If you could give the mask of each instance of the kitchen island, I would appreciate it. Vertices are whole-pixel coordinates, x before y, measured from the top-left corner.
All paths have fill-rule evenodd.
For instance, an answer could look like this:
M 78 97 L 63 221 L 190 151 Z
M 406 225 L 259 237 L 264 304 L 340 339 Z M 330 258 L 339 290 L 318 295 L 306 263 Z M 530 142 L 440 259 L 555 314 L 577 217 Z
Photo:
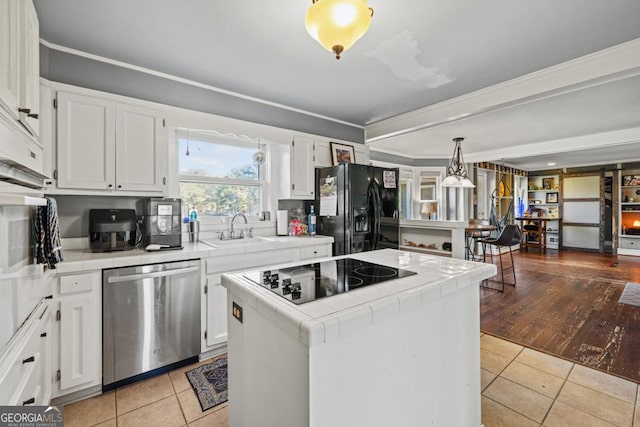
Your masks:
M 229 426 L 408 426 L 427 425 L 456 426 L 480 426 L 480 380 L 479 281 L 496 274 L 496 266 L 416 253 L 387 249 L 316 261 L 312 264 L 283 266 L 223 275 L 222 283 L 228 290 Z M 368 286 L 357 286 L 354 278 L 330 266 L 344 258 L 375 264 L 376 277 L 382 277 L 386 268 L 397 269 L 397 278 Z M 327 292 L 328 282 L 335 282 L 335 292 Z

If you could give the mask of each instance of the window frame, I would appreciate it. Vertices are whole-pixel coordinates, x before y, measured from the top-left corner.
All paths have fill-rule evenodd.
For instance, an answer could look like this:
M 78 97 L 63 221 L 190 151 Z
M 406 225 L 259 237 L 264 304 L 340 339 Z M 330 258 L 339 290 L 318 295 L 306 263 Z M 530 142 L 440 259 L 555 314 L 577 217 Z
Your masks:
M 269 195 L 266 194 L 268 187 L 266 177 L 270 160 L 270 156 L 265 144 L 264 150 L 266 157 L 265 162 L 258 165 L 258 179 L 254 180 L 220 177 L 213 177 L 201 175 L 180 174 L 180 140 L 185 138 L 202 142 L 246 148 L 253 148 L 258 149 L 258 141 L 248 140 L 243 140 L 239 138 L 219 134 L 215 131 L 194 131 L 183 129 L 175 131 L 175 144 L 177 148 L 178 190 L 179 198 L 182 183 L 187 183 L 219 185 L 231 185 L 247 187 L 260 187 L 260 211 L 265 211 L 267 202 Z M 245 214 L 248 219 L 259 220 L 259 212 L 257 215 Z M 209 216 L 200 215 L 199 219 L 201 222 Z M 229 215 L 224 216 L 220 215 L 216 218 L 233 216 Z

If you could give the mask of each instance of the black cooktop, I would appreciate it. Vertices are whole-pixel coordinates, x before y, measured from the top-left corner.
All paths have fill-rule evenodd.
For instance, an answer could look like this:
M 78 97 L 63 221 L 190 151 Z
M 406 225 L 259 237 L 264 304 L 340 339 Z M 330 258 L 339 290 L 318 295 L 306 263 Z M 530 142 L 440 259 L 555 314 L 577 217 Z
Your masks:
M 300 304 L 339 294 L 367 286 L 399 278 L 415 275 L 415 272 L 349 258 L 338 259 L 280 269 L 262 270 L 244 273 L 245 277 L 296 304 Z

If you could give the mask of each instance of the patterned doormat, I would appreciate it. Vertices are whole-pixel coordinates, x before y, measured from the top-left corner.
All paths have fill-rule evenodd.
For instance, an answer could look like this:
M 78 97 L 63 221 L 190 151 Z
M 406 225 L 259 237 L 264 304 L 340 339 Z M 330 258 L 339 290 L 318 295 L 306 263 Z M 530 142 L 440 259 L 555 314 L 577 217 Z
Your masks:
M 227 379 L 227 357 L 222 357 L 185 373 L 196 394 L 203 412 L 220 404 L 226 402 L 228 398 Z
M 623 304 L 627 304 L 636 306 L 640 306 L 640 283 L 627 282 L 618 302 Z

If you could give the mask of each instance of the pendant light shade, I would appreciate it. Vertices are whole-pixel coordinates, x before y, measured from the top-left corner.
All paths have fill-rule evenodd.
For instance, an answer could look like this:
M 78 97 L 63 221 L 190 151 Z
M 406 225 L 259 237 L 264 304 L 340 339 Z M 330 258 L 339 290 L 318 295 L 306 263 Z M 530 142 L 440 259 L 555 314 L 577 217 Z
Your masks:
M 305 26 L 309 34 L 325 48 L 336 55 L 336 59 L 340 59 L 340 55 L 351 47 L 360 38 L 365 34 L 370 25 L 373 9 L 368 7 L 366 0 L 312 0 L 313 4 L 307 11 L 305 22 Z
M 446 187 L 453 187 L 474 188 L 475 186 L 467 176 L 468 174 L 464 162 L 461 149 L 461 143 L 465 138 L 454 138 L 453 140 L 455 144 L 453 155 L 447 170 L 447 177 L 442 181 L 441 186 Z

